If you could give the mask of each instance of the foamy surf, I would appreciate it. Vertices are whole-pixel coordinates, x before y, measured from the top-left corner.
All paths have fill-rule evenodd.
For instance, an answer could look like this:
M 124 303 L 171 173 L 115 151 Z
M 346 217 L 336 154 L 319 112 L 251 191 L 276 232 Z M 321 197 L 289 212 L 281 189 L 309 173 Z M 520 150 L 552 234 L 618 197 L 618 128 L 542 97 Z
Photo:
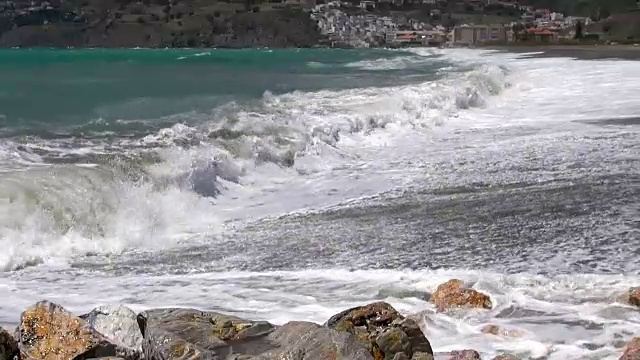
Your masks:
M 637 228 L 638 130 L 632 116 L 640 110 L 634 97 L 640 74 L 639 63 L 614 61 L 589 62 L 566 59 L 521 59 L 519 55 L 463 49 L 415 50 L 404 59 L 363 59 L 318 67 L 294 80 L 314 83 L 310 90 L 260 92 L 257 98 L 162 118 L 172 125 L 153 128 L 153 118 L 121 120 L 143 126 L 127 136 L 93 133 L 89 136 L 20 137 L 4 140 L 0 153 L 4 173 L 0 180 L 0 245 L 9 250 L 0 259 L 3 270 L 0 291 L 9 300 L 0 313 L 1 322 L 14 325 L 22 309 L 45 297 L 80 313 L 102 303 L 125 303 L 137 310 L 162 306 L 196 307 L 281 323 L 291 320 L 323 321 L 348 307 L 385 299 L 406 315 L 422 313 L 423 329 L 438 352 L 474 347 L 486 358 L 508 351 L 531 359 L 617 359 L 623 343 L 640 331 L 638 312 L 616 301 L 617 294 L 640 283 L 637 251 L 640 235 Z M 424 297 L 441 283 L 455 277 L 490 295 L 495 305 L 490 311 L 463 311 L 457 315 L 437 314 Z M 401 79 L 387 86 L 356 86 L 364 71 L 370 79 L 388 73 Z M 516 336 L 485 334 L 481 329 L 491 323 Z M 330 77 L 335 69 L 345 72 L 343 84 Z M 415 73 L 429 71 L 429 79 L 416 80 Z M 326 86 L 316 86 L 324 77 L 332 79 Z
M 55 269 L 50 276 L 54 281 L 42 284 L 37 292 L 17 285 L 30 283 L 28 274 L 14 276 L 16 285 L 0 290 L 20 299 L 11 305 L 16 313 L 33 301 L 42 297 L 63 303 L 72 311 L 83 313 L 91 309 L 85 294 L 102 293 L 101 303 L 124 303 L 139 311 L 150 308 L 180 306 L 227 312 L 242 317 L 282 324 L 293 319 L 323 323 L 331 316 L 347 308 L 375 301 L 387 301 L 403 313 L 418 319 L 435 352 L 445 352 L 472 347 L 488 358 L 504 353 L 513 353 L 523 358 L 572 359 L 594 358 L 611 359 L 619 357 L 623 338 L 640 330 L 640 318 L 634 308 L 615 302 L 615 296 L 640 280 L 637 276 L 604 275 L 558 276 L 548 277 L 523 274 L 506 275 L 488 272 L 459 270 L 421 271 L 377 270 L 359 271 L 333 269 L 323 270 L 260 272 L 231 272 L 184 275 L 121 276 L 117 278 L 95 275 L 82 280 L 63 280 Z M 424 299 L 441 283 L 452 278 L 458 278 L 474 288 L 490 295 L 494 304 L 489 311 L 465 310 L 452 314 L 436 313 L 433 305 Z M 482 332 L 487 325 L 497 325 L 502 331 L 496 334 Z M 59 293 L 59 287 L 71 289 L 79 295 L 74 298 Z M 149 295 L 154 293 L 165 294 L 160 298 Z M 16 322 L 3 316 L 3 322 Z
M 178 123 L 141 138 L 125 138 L 107 142 L 97 135 L 84 142 L 62 137 L 13 145 L 13 156 L 27 159 L 35 166 L 42 162 L 95 164 L 95 168 L 79 168 L 74 165 L 58 165 L 42 170 L 27 169 L 7 176 L 0 180 L 6 190 L 2 211 L 6 215 L 1 238 L 13 244 L 0 267 L 8 270 L 43 261 L 49 257 L 74 256 L 88 252 L 106 253 L 143 248 L 170 246 L 186 232 L 212 236 L 227 219 L 238 219 L 239 215 L 216 206 L 211 198 L 220 195 L 219 203 L 242 195 L 248 203 L 238 203 L 239 207 L 253 206 L 248 186 L 258 194 L 275 183 L 278 188 L 304 181 L 305 174 L 326 173 L 336 166 L 353 166 L 361 155 L 353 146 L 391 146 L 398 138 L 396 132 L 438 126 L 462 110 L 485 105 L 486 98 L 500 94 L 509 85 L 505 69 L 484 65 L 471 71 L 453 75 L 433 82 L 385 88 L 363 88 L 338 91 L 298 92 L 276 95 L 266 92 L 260 103 L 247 107 L 228 104 L 213 110 L 210 117 L 193 126 Z M 184 179 L 192 176 L 200 172 L 211 179 L 184 186 Z M 276 206 L 271 211 L 261 205 L 262 216 L 279 213 L 283 207 Z M 313 205 L 303 203 L 283 208 L 292 211 Z M 186 215 L 189 209 L 196 209 L 200 216 Z M 217 170 L 207 173 L 205 169 L 214 163 Z M 113 157 L 118 153 L 130 155 L 121 160 Z M 155 154 L 145 160 L 139 154 Z M 91 199 L 88 206 L 83 204 L 86 198 Z M 200 223 L 195 222 L 199 218 L 207 219 Z

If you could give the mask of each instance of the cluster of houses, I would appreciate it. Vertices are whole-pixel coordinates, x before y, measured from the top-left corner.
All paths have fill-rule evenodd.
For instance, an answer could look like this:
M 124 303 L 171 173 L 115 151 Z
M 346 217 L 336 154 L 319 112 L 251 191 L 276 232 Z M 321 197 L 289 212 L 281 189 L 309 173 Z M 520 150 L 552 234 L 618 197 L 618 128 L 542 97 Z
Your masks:
M 337 47 L 408 46 L 435 46 L 450 45 L 471 46 L 476 44 L 530 40 L 541 42 L 556 42 L 564 38 L 569 40 L 574 37 L 577 24 L 589 25 L 591 18 L 566 17 L 562 14 L 553 12 L 547 9 L 537 9 L 527 6 L 520 6 L 516 3 L 502 2 L 495 0 L 470 0 L 465 3 L 474 6 L 498 6 L 504 9 L 511 9 L 520 16 L 520 20 L 507 24 L 462 24 L 451 28 L 407 19 L 403 17 L 377 16 L 371 12 L 363 11 L 357 15 L 349 14 L 341 9 L 351 4 L 335 1 L 313 6 L 311 16 L 316 20 L 321 31 L 326 37 L 328 45 Z M 436 4 L 447 0 L 379 0 L 375 2 L 368 0 L 362 0 L 359 5 L 363 10 L 370 10 L 384 1 L 401 4 L 410 1 L 419 1 L 424 4 Z M 439 10 L 434 9 L 431 15 L 440 15 Z
M 434 26 L 401 16 L 378 16 L 371 14 L 350 15 L 340 9 L 340 4 L 338 1 L 315 6 L 311 13 L 312 18 L 316 20 L 320 31 L 326 36 L 328 44 L 333 47 L 358 47 L 389 46 L 405 44 L 438 45 L 446 40 L 446 29 L 441 26 Z

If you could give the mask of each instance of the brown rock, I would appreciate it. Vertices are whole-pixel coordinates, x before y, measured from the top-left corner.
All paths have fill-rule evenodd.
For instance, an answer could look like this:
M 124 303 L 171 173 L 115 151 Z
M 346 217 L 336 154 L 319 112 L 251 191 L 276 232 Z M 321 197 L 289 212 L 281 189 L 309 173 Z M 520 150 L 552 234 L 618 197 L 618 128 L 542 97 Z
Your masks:
M 10 360 L 17 359 L 19 355 L 18 343 L 11 334 L 4 329 L 5 328 L 0 327 L 0 360 Z
M 640 360 L 640 337 L 635 337 L 628 343 L 623 354 L 619 359 L 620 360 Z
M 335 330 L 348 332 L 355 335 L 369 351 L 375 360 L 399 358 L 403 358 L 402 354 L 411 359 L 414 355 L 420 353 L 421 359 L 425 359 L 425 355 L 434 355 L 430 344 L 414 320 L 406 318 L 400 314 L 390 305 L 384 302 L 377 302 L 363 306 L 351 308 L 333 316 L 327 321 L 326 326 Z
M 477 351 L 473 350 L 461 350 L 459 351 L 454 351 L 450 353 L 450 357 L 449 360 L 481 360 L 480 355 Z
M 493 324 L 490 324 L 485 326 L 481 329 L 482 334 L 483 333 L 490 334 L 498 336 L 513 337 L 518 337 L 522 335 L 521 331 L 505 329 Z
M 508 354 L 501 354 L 503 355 L 499 355 L 493 358 L 493 360 L 521 360 L 520 358 L 514 355 Z
M 114 356 L 123 358 L 128 360 L 139 359 L 142 355 L 112 343 L 102 335 L 93 329 L 83 320 L 67 311 L 59 305 L 47 301 L 43 301 L 36 304 L 22 313 L 20 324 L 17 331 L 19 335 L 18 344 L 22 359 L 45 360 L 62 360 L 84 358 L 94 358 Z
M 463 283 L 456 278 L 438 286 L 431 299 L 431 301 L 435 304 L 437 311 L 442 312 L 454 307 L 480 308 L 491 309 L 493 304 L 488 296 L 472 289 L 464 288 Z
M 636 287 L 638 288 L 631 288 L 628 293 L 628 301 L 630 304 L 635 306 L 640 307 L 640 287 Z

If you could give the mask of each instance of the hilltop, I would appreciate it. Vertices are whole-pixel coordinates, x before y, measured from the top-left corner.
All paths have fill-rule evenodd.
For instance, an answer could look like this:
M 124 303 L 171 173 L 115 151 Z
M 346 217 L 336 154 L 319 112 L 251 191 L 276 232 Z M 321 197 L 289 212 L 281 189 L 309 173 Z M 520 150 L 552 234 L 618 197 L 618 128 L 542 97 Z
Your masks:
M 0 2 L 0 46 L 47 47 L 220 47 L 231 48 L 254 47 L 309 47 L 317 44 L 320 36 L 315 22 L 311 20 L 308 14 L 294 7 L 284 7 L 274 3 L 254 4 L 250 2 L 203 0 L 145 0 L 141 2 L 128 0 L 65 0 L 39 1 L 35 4 L 25 0 Z

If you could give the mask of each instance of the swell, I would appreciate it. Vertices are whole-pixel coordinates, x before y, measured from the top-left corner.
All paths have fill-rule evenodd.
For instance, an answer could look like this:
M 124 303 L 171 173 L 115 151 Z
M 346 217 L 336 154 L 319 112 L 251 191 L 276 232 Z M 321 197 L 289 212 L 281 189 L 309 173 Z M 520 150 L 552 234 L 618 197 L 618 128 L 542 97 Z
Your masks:
M 221 230 L 230 210 L 216 205 L 217 199 L 228 197 L 240 187 L 246 192 L 261 191 L 271 176 L 291 176 L 291 170 L 303 177 L 309 174 L 309 163 L 316 163 L 311 171 L 321 171 L 323 166 L 330 166 L 333 156 L 349 160 L 350 154 L 341 149 L 341 141 L 346 138 L 357 141 L 377 132 L 385 133 L 390 126 L 421 131 L 441 124 L 461 110 L 485 106 L 489 97 L 497 95 L 508 85 L 506 69 L 490 66 L 481 66 L 469 72 L 457 74 L 433 82 L 385 88 L 370 88 L 336 91 L 298 92 L 276 95 L 267 92 L 258 104 L 247 106 L 232 103 L 215 108 L 208 121 L 200 121 L 190 125 L 176 124 L 142 137 L 85 138 L 73 137 L 17 138 L 7 142 L 0 152 L 0 161 L 5 169 L 0 179 L 0 211 L 3 215 L 0 230 L 0 243 L 8 249 L 0 259 L 0 269 L 11 270 L 53 259 L 93 253 L 115 254 L 132 249 L 157 249 L 177 246 L 195 237 L 216 236 Z M 17 158 L 21 159 L 20 166 L 15 167 Z M 297 166 L 303 158 L 306 166 Z

